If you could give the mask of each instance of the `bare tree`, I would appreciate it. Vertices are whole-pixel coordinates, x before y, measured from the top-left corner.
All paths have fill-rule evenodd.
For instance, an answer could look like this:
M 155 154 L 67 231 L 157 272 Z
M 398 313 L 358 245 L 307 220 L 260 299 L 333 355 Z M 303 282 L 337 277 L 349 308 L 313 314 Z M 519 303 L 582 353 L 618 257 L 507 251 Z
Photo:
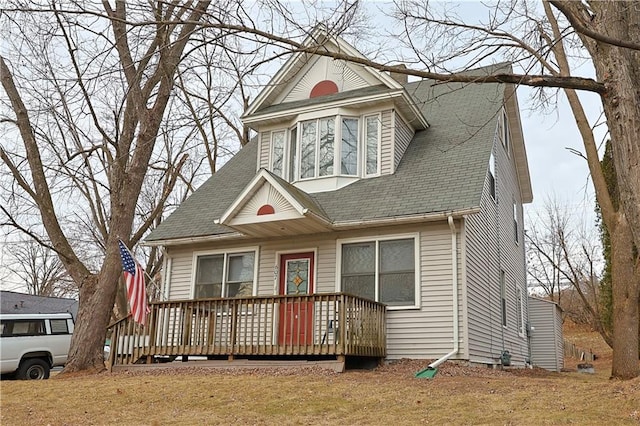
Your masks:
M 80 16 L 85 10 L 62 12 L 54 5 L 49 11 L 38 13 L 14 13 L 12 30 L 23 30 L 21 41 L 32 51 L 17 51 L 12 66 L 0 57 L 0 72 L 3 86 L 15 118 L 4 117 L 4 122 L 13 122 L 21 137 L 12 147 L 3 146 L 0 155 L 14 181 L 37 212 L 51 244 L 47 244 L 31 225 L 21 225 L 22 229 L 43 245 L 55 250 L 79 290 L 79 312 L 66 371 L 104 369 L 101 350 L 103 332 L 109 320 L 121 269 L 117 243 L 118 238 L 135 244 L 163 210 L 159 206 L 141 217 L 137 229 L 133 233 L 139 196 L 149 165 L 153 164 L 156 144 L 167 108 L 171 101 L 176 70 L 210 2 L 202 1 L 186 6 L 163 3 L 138 8 L 118 1 L 114 8 L 104 1 L 103 18 L 93 22 Z M 98 270 L 90 270 L 75 250 L 64 227 L 63 217 L 75 215 L 83 222 L 95 240 L 102 242 L 103 260 Z M 158 193 L 157 206 L 164 205 L 176 182 L 181 163 L 179 159 L 158 169 L 162 190 Z M 164 21 L 153 26 L 136 27 L 126 24 L 128 19 Z M 75 196 L 87 209 L 75 213 L 72 205 L 61 201 Z M 18 67 L 27 58 L 31 58 L 33 67 Z M 14 223 L 18 224 L 20 219 L 7 210 Z M 42 51 L 42 42 L 53 44 Z M 30 84 L 35 80 L 40 84 L 36 87 Z
M 8 41 L 0 58 L 0 76 L 5 95 L 0 121 L 5 138 L 0 147 L 3 169 L 0 176 L 6 224 L 57 253 L 67 272 L 78 287 L 80 303 L 77 324 L 65 372 L 103 370 L 102 339 L 114 303 L 121 268 L 116 239 L 120 238 L 132 246 L 232 154 L 235 146 L 246 143 L 250 134 L 238 124 L 237 114 L 249 103 L 250 87 L 257 88 L 261 66 L 273 58 L 281 58 L 282 50 L 274 53 L 272 47 L 279 39 L 256 30 L 254 12 L 236 0 L 215 3 L 207 1 L 141 3 L 103 2 L 101 6 L 78 3 L 43 6 L 37 2 L 16 2 L 3 10 L 3 27 Z M 147 260 L 147 271 L 155 278 L 163 255 L 155 249 L 137 249 L 135 254 Z M 291 36 L 304 34 L 296 25 Z M 91 243 L 88 251 L 79 248 Z
M 613 347 L 613 340 L 610 331 L 604 324 L 600 287 L 603 264 L 601 249 L 596 231 L 595 225 L 590 227 L 570 212 L 568 207 L 553 199 L 548 199 L 545 203 L 544 211 L 535 218 L 530 218 L 531 228 L 525 235 L 527 244 L 528 266 L 528 273 L 535 285 L 541 287 L 551 299 L 557 302 L 568 316 L 578 323 L 585 323 L 597 330 L 609 345 Z
M 55 252 L 31 240 L 8 243 L 4 261 L 4 268 L 12 275 L 14 280 L 18 280 L 21 288 L 33 295 L 52 297 L 74 297 L 77 293 L 77 288 L 66 272 L 63 265 Z

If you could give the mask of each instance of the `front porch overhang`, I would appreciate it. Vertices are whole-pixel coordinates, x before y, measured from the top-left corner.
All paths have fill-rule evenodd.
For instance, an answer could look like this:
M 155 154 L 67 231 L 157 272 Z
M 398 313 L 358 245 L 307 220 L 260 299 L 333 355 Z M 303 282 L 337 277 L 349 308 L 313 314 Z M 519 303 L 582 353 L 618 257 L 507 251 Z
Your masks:
M 328 232 L 331 228 L 331 224 L 322 211 L 321 207 L 317 205 L 309 195 L 266 170 L 261 169 L 243 191 L 216 222 L 252 237 L 271 237 Z

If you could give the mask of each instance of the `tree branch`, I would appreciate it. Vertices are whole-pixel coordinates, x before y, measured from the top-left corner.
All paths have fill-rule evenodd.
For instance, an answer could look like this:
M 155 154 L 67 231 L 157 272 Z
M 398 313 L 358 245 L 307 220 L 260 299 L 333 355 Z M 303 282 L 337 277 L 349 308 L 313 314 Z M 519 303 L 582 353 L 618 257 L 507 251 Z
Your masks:
M 614 38 L 594 31 L 585 26 L 582 22 L 567 5 L 564 1 L 551 0 L 550 3 L 564 15 L 576 32 L 580 33 L 588 37 L 601 42 L 615 46 L 636 50 L 640 50 L 640 44 L 636 42 Z M 575 4 L 580 2 L 572 1 Z

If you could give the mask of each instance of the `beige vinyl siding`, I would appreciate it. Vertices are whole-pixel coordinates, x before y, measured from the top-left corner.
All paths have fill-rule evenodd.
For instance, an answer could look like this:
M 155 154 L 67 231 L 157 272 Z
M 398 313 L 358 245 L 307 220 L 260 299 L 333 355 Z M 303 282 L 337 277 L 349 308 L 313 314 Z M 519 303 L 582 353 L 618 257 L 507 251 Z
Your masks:
M 423 226 L 420 235 L 421 257 L 420 270 L 421 274 L 420 309 L 387 311 L 387 358 L 394 359 L 406 357 L 420 359 L 436 359 L 450 352 L 453 347 L 453 314 L 451 232 L 448 226 L 443 224 Z M 460 331 L 460 354 L 453 359 L 460 358 L 465 349 L 465 335 Z M 462 325 L 462 297 L 458 283 L 459 320 Z M 458 239 L 458 259 L 460 259 L 460 239 Z M 458 278 L 461 276 L 462 269 L 458 266 Z
M 280 254 L 311 251 L 316 251 L 314 262 L 315 266 L 315 279 L 314 284 L 315 292 L 320 293 L 335 292 L 335 239 L 328 237 L 323 239 L 308 237 L 297 237 L 295 244 L 288 240 L 283 240 L 275 242 L 266 242 L 261 245 L 261 251 L 258 282 L 258 295 L 271 295 L 277 293 L 276 272 L 276 268 Z
M 394 172 L 393 163 L 393 138 L 394 134 L 393 125 L 393 110 L 387 110 L 382 112 L 381 119 L 382 123 L 381 134 L 381 165 L 380 169 L 383 176 Z
M 372 239 L 398 234 L 418 233 L 421 249 L 420 266 L 420 308 L 389 310 L 387 314 L 387 331 L 388 355 L 390 359 L 407 357 L 427 359 L 435 359 L 451 351 L 453 345 L 451 241 L 451 233 L 447 224 L 442 222 L 437 224 L 426 224 L 418 226 L 401 226 L 342 232 L 334 234 L 301 236 L 295 238 L 270 241 L 248 240 L 241 244 L 232 242 L 186 246 L 179 249 L 171 248 L 167 251 L 172 261 L 170 284 L 170 299 L 185 299 L 190 297 L 193 284 L 193 251 L 220 250 L 231 252 L 244 250 L 248 247 L 258 247 L 258 295 L 271 295 L 277 293 L 275 269 L 279 254 L 292 252 L 315 251 L 316 280 L 315 285 L 316 292 L 335 292 L 339 279 L 336 275 L 336 257 L 337 239 L 353 238 Z M 461 351 L 465 349 L 465 333 L 460 331 Z M 458 258 L 461 259 L 461 239 L 458 238 Z M 462 296 L 458 285 L 460 306 L 462 307 Z M 463 271 L 458 267 L 458 277 Z M 462 322 L 462 308 L 459 318 Z
M 169 299 L 174 300 L 189 299 L 192 294 L 192 283 L 193 251 L 187 248 L 178 250 L 172 249 L 167 250 L 168 254 L 171 258 L 171 262 L 172 264 L 170 273 L 171 275 L 169 282 Z
M 523 218 L 515 166 L 512 156 L 507 155 L 496 131 L 496 139 L 494 143 L 494 154 L 496 161 L 496 202 L 489 193 L 489 180 L 487 176 L 481 202 L 481 213 L 470 215 L 465 222 L 466 267 L 465 271 L 467 283 L 467 323 L 469 339 L 469 356 L 471 361 L 491 363 L 498 363 L 502 351 L 509 351 L 513 365 L 522 365 L 528 356 L 528 345 L 526 337 L 519 335 L 516 304 L 517 298 L 517 287 L 521 288 L 523 296 L 527 294 L 525 274 L 524 248 L 522 230 Z M 505 271 L 507 314 L 507 327 L 502 327 L 500 280 L 500 269 Z M 518 207 L 519 242 L 515 242 L 513 219 L 513 204 L 514 198 Z M 528 317 L 525 302 L 523 308 L 524 318 Z
M 270 156 L 270 140 L 271 132 L 261 132 L 260 135 L 260 139 L 258 164 L 258 168 L 264 168 L 270 170 L 272 166 L 269 164 Z
M 394 112 L 395 116 L 395 134 L 394 138 L 395 142 L 394 155 L 394 171 L 397 167 L 401 160 L 413 137 L 414 133 L 397 112 Z
M 531 359 L 532 365 L 554 371 L 560 371 L 564 366 L 564 355 L 561 312 L 559 307 L 553 302 L 529 297 L 528 302 L 529 306 L 530 322 L 534 329 L 531 332 Z

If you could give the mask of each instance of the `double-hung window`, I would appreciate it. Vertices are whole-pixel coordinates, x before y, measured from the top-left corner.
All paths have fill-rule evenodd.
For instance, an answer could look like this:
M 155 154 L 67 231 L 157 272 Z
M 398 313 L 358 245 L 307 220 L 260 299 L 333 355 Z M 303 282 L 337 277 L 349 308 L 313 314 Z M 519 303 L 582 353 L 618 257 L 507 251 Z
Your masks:
M 381 126 L 380 125 L 380 117 L 377 115 L 365 117 L 364 129 L 365 151 L 365 175 L 375 175 L 379 173 L 379 146 Z
M 340 173 L 343 175 L 349 175 L 353 176 L 358 174 L 358 119 L 352 118 L 341 118 L 341 155 L 340 160 L 341 164 Z
M 285 132 L 283 131 L 272 132 L 271 145 L 272 143 L 271 162 L 271 171 L 278 176 L 283 177 L 284 165 Z
M 418 273 L 416 267 L 416 238 L 386 239 L 342 243 L 341 248 L 341 291 L 381 302 L 390 306 L 405 307 L 413 307 L 417 306 Z
M 194 296 L 198 298 L 233 297 L 242 297 L 251 296 L 253 292 L 255 280 L 255 251 L 238 253 L 224 253 L 203 255 L 197 256 L 196 265 Z
M 335 118 L 331 117 L 317 120 L 313 120 L 302 122 L 300 126 L 300 142 L 301 146 L 300 153 L 300 178 L 305 179 L 333 175 L 334 170 Z

